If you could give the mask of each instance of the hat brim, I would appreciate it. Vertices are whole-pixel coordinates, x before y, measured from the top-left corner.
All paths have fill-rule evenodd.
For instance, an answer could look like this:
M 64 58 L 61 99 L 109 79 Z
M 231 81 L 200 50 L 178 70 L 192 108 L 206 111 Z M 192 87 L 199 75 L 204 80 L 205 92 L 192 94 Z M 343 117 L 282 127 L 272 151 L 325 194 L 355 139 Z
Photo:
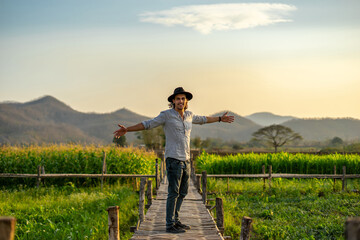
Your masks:
M 180 93 L 172 94 L 172 95 L 168 97 L 168 102 L 172 102 L 172 101 L 175 97 L 176 95 L 181 94 L 185 94 L 187 99 L 187 100 L 191 100 L 193 97 L 193 95 L 189 92 L 178 92 Z

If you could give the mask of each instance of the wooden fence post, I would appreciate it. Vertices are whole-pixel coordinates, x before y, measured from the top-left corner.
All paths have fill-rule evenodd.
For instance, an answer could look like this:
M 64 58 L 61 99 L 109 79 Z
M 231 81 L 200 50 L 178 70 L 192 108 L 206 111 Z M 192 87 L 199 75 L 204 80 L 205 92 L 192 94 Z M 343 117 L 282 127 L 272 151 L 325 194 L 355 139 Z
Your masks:
M 109 240 L 120 240 L 119 221 L 119 206 L 112 206 L 107 209 L 108 213 L 108 224 Z
M 224 232 L 224 216 L 223 203 L 222 198 L 216 198 L 216 222 L 217 226 L 221 233 L 222 235 Z
M 346 166 L 343 166 L 343 170 L 342 183 L 342 191 L 345 191 L 346 189 Z
M 140 183 L 139 201 L 139 217 L 140 223 L 144 221 L 145 211 L 144 212 L 145 206 L 145 192 L 146 178 L 144 177 L 142 177 Z
M 190 167 L 191 171 L 190 173 L 190 177 L 194 182 L 195 180 L 195 172 L 193 158 L 193 153 L 191 153 L 190 156 Z
M 357 218 L 348 218 L 345 223 L 345 239 L 348 240 L 359 240 L 360 238 L 360 217 L 355 217 Z
M 133 185 L 134 191 L 137 191 L 138 187 L 138 182 L 137 177 L 134 177 L 133 180 Z
M 263 180 L 263 190 L 265 190 L 266 186 L 266 177 L 264 177 Z M 267 173 L 265 171 L 265 165 L 262 165 L 262 174 L 263 174 Z
M 164 176 L 164 160 L 162 157 L 161 159 L 160 174 L 160 182 L 163 180 Z
M 147 189 L 146 193 L 147 197 L 147 203 L 146 207 L 149 208 L 151 206 L 152 202 L 152 180 L 148 180 L 147 183 Z
M 166 172 L 166 164 L 165 153 L 163 150 L 162 155 L 162 168 L 163 180 L 165 178 Z
M 269 165 L 269 175 L 268 180 L 269 184 L 269 188 L 271 188 L 271 184 L 272 172 L 272 165 Z
M 252 219 L 249 217 L 244 216 L 242 220 L 241 227 L 241 229 L 240 240 L 249 240 L 250 238 L 250 234 Z
M 39 189 L 41 182 L 41 166 L 38 166 L 37 179 L 37 186 Z
M 155 170 L 156 170 L 155 176 L 156 174 L 156 189 L 159 189 L 159 183 L 160 185 L 159 176 L 159 169 L 158 160 L 160 159 L 156 158 L 156 166 L 155 164 L 156 168 Z
M 196 176 L 196 184 L 197 190 L 200 194 L 201 186 L 201 176 Z
M 16 219 L 13 217 L 0 217 L 0 240 L 13 240 L 15 236 L 15 231 Z
M 159 178 L 160 182 L 163 180 L 164 176 L 164 153 L 162 150 L 161 152 L 159 151 L 158 150 L 157 155 L 160 160 L 160 165 L 159 174 L 160 174 Z
M 207 198 L 207 173 L 208 172 L 204 171 L 202 173 L 202 199 L 204 204 L 206 204 Z
M 103 152 L 103 156 L 102 169 L 101 185 L 101 190 L 103 189 L 104 175 L 105 174 L 107 173 L 106 166 L 106 152 Z

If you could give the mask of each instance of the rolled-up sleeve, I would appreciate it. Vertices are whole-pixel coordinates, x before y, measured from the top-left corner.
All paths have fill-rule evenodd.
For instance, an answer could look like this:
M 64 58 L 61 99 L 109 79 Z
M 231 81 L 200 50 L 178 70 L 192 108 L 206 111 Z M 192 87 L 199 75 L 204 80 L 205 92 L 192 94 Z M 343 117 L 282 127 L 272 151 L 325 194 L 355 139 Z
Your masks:
M 204 124 L 208 121 L 207 120 L 206 116 L 203 116 L 193 115 L 192 119 L 192 123 L 197 124 Z
M 164 124 L 165 123 L 166 115 L 164 111 L 163 111 L 156 117 L 152 119 L 143 121 L 142 123 L 144 127 L 146 130 L 154 128 Z

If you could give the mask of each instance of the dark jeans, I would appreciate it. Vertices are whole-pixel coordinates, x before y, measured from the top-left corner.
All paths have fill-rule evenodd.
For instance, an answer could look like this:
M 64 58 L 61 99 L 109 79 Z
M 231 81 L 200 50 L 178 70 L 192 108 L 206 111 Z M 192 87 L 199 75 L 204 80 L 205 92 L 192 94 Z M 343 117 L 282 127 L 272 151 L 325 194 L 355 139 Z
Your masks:
M 183 162 L 173 158 L 167 158 L 166 161 L 167 177 L 169 185 L 168 186 L 168 193 L 166 207 L 166 227 L 168 228 L 174 225 L 179 219 L 179 211 L 184 198 L 188 192 L 189 181 L 190 171 L 190 161 Z

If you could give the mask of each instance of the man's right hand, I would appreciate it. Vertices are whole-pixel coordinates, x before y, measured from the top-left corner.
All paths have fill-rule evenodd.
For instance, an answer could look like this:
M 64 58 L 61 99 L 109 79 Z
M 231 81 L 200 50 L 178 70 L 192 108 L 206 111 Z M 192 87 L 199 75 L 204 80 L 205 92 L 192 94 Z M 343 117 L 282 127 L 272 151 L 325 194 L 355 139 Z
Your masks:
M 118 126 L 121 128 L 117 130 L 113 133 L 115 138 L 119 138 L 127 133 L 127 128 L 122 125 L 118 124 Z

